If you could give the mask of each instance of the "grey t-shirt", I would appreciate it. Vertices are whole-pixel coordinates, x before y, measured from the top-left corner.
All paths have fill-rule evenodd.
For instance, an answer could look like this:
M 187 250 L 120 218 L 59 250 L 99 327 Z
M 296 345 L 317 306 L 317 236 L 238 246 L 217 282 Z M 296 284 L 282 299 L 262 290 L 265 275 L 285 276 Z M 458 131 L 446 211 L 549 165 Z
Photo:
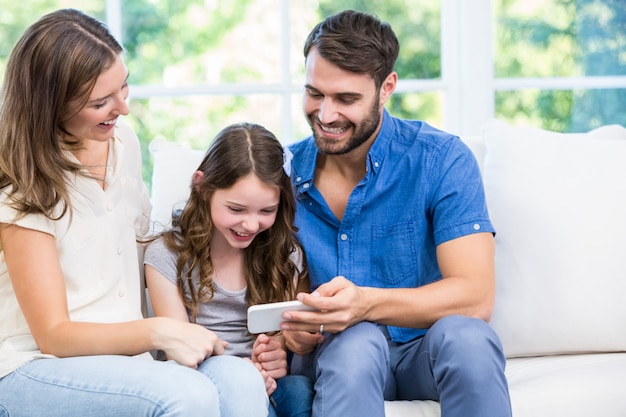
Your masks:
M 215 294 L 209 303 L 200 303 L 197 316 L 196 322 L 215 332 L 220 339 L 229 343 L 224 353 L 241 357 L 250 357 L 255 336 L 249 333 L 247 329 L 247 311 L 248 305 L 245 299 L 246 288 L 239 291 L 232 292 L 222 288 L 214 281 Z M 146 249 L 143 262 L 153 267 L 171 282 L 176 284 L 176 264 L 177 256 L 166 247 L 164 240 L 160 238 L 149 245 Z M 194 276 L 193 281 L 197 284 L 198 277 Z

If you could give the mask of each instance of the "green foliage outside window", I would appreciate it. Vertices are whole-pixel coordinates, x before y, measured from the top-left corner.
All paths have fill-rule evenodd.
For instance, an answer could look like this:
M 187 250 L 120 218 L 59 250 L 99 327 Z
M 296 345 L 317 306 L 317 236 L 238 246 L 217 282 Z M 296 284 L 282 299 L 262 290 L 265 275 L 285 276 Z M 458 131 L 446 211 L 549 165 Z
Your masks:
M 441 12 L 439 2 L 428 0 L 290 0 L 289 59 L 287 65 L 281 62 L 284 52 L 279 0 L 121 0 L 122 40 L 127 51 L 126 62 L 130 72 L 131 93 L 129 121 L 138 133 L 144 152 L 144 178 L 150 183 L 151 164 L 147 144 L 157 136 L 197 148 L 205 148 L 215 133 L 227 124 L 244 120 L 265 124 L 286 144 L 310 132 L 300 109 L 301 90 L 288 92 L 291 101 L 287 104 L 276 90 L 264 87 L 282 84 L 286 70 L 294 86 L 303 82 L 304 62 L 301 47 L 308 32 L 324 16 L 349 8 L 370 12 L 391 23 L 400 40 L 401 48 L 396 68 L 401 80 L 432 80 L 441 78 Z M 626 75 L 626 8 L 623 0 L 492 0 L 494 15 L 494 38 L 495 74 L 497 78 L 536 78 Z M 626 124 L 626 89 L 572 89 L 529 88 L 495 92 L 496 117 L 559 131 L 583 131 L 608 123 Z M 0 83 L 3 77 L 7 58 L 16 40 L 31 23 L 43 14 L 62 7 L 76 7 L 101 19 L 106 20 L 105 0 L 21 0 L 4 5 L 0 17 Z M 436 125 L 443 119 L 443 91 L 394 94 L 386 108 L 399 117 L 424 119 Z M 293 136 L 287 137 L 281 131 L 285 104 L 293 114 Z M 160 87 L 159 95 L 144 92 L 152 86 Z
M 623 0 L 562 0 L 542 1 L 502 0 L 495 3 L 496 33 L 496 63 L 495 72 L 497 77 L 539 77 L 612 76 L 626 75 L 626 8 Z M 582 132 L 610 123 L 626 125 L 626 89 L 548 90 L 529 89 L 517 91 L 503 91 L 496 94 L 496 116 L 500 118 L 538 126 L 555 131 Z

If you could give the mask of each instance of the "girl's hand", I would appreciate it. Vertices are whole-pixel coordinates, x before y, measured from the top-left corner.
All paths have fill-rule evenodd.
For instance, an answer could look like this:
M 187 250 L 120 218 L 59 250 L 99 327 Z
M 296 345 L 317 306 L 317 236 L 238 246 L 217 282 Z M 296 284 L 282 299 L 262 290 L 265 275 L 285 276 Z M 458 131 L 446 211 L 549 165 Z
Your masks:
M 276 380 L 271 376 L 270 376 L 268 372 L 263 369 L 261 363 L 255 362 L 248 358 L 245 358 L 245 360 L 249 360 L 254 364 L 261 374 L 265 382 L 266 391 L 268 396 L 271 396 L 276 389 L 277 385 Z
M 314 333 L 306 331 L 285 331 L 282 332 L 285 341 L 286 347 L 291 351 L 299 355 L 305 355 L 312 352 L 316 346 L 324 341 L 324 335 L 318 332 Z
M 263 334 L 259 334 L 254 342 L 251 360 L 270 376 L 274 379 L 281 378 L 287 374 L 287 355 L 284 346 L 284 341 L 282 335 L 270 336 Z

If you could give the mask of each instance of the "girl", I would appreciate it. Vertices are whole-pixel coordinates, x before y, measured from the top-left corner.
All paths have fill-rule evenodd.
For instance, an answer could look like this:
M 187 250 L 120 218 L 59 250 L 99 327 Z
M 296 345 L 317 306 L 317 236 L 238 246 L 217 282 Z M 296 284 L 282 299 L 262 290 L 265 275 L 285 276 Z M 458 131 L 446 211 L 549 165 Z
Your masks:
M 282 336 L 261 334 L 256 337 L 248 333 L 246 323 L 248 305 L 295 299 L 298 291 L 308 291 L 308 273 L 303 252 L 294 236 L 295 201 L 290 180 L 283 168 L 284 158 L 282 146 L 272 133 L 258 125 L 243 123 L 229 126 L 222 130 L 213 141 L 197 171 L 193 175 L 190 196 L 185 206 L 173 222 L 174 227 L 149 245 L 145 254 L 146 278 L 154 314 L 200 324 L 213 331 L 224 343 L 227 354 L 249 359 L 259 370 L 265 381 L 267 392 L 274 401 L 269 413 L 284 416 L 310 416 L 312 389 L 308 380 L 298 376 L 286 376 L 287 360 Z
M 141 175 L 140 145 L 134 133 L 118 121 L 127 112 L 128 72 L 122 58 L 123 49 L 102 23 L 76 10 L 63 9 L 44 16 L 26 31 L 9 57 L 0 107 L 0 415 L 16 417 L 37 416 L 181 416 L 267 416 L 267 398 L 263 382 L 254 366 L 223 355 L 224 347 L 215 335 L 201 326 L 163 317 L 143 319 L 141 312 L 140 273 L 136 239 L 147 231 L 150 206 Z M 192 369 L 213 359 L 230 373 L 215 381 Z M 159 348 L 182 365 L 154 361 L 148 352 Z M 243 386 L 244 391 L 232 389 L 233 381 Z

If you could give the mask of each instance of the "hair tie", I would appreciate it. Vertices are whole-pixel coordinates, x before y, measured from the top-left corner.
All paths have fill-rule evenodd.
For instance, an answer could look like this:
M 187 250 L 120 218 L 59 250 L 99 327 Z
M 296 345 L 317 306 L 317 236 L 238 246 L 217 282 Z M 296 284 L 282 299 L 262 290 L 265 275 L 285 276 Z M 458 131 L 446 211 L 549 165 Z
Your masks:
M 283 169 L 287 176 L 291 176 L 291 163 L 293 156 L 292 152 L 290 151 L 288 147 L 284 146 L 286 147 L 283 147 L 283 158 L 284 160 Z

